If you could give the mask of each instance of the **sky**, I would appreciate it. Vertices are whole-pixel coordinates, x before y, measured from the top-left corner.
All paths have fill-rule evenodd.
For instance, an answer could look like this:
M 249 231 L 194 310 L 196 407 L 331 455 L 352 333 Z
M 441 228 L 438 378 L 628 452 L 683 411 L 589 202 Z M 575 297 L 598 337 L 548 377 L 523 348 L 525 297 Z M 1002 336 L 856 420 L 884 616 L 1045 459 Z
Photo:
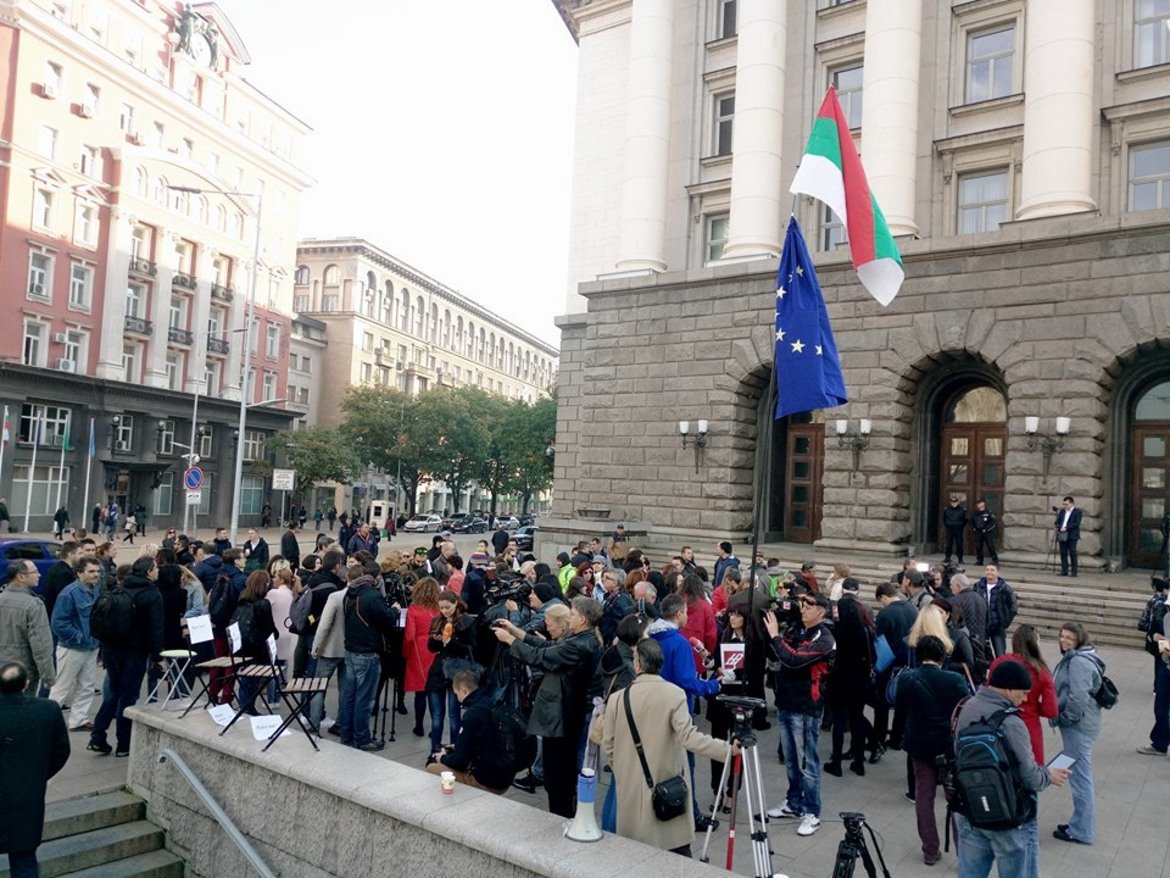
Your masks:
M 253 60 L 243 76 L 313 128 L 301 166 L 318 182 L 301 199 L 301 237 L 359 236 L 557 347 L 560 337 L 552 319 L 564 311 L 567 272 L 570 177 L 576 85 L 576 46 L 550 0 L 424 0 L 217 0 L 238 31 Z

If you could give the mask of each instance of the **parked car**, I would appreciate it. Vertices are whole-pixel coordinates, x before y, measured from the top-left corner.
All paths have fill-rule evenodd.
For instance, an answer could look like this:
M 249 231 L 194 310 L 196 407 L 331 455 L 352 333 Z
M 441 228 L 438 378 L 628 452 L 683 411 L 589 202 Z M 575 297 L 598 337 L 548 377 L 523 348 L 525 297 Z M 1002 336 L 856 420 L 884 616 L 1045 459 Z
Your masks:
M 531 552 L 534 548 L 534 538 L 539 529 L 536 525 L 527 525 L 518 528 L 512 536 L 517 542 L 517 548 L 521 551 Z
M 513 516 L 503 515 L 498 517 L 497 522 L 497 527 L 502 528 L 508 531 L 515 531 L 520 525 L 519 520 Z
M 477 515 L 471 514 L 466 515 L 458 516 L 453 519 L 450 526 L 453 533 L 486 533 L 488 526 L 487 520 Z
M 61 545 L 58 541 L 27 538 L 10 538 L 0 538 L 0 576 L 6 576 L 8 562 L 16 560 L 32 560 L 42 577 L 58 559 Z
M 405 523 L 403 530 L 407 532 L 439 532 L 442 528 L 442 517 L 433 513 L 427 514 L 421 513 L 413 516 Z

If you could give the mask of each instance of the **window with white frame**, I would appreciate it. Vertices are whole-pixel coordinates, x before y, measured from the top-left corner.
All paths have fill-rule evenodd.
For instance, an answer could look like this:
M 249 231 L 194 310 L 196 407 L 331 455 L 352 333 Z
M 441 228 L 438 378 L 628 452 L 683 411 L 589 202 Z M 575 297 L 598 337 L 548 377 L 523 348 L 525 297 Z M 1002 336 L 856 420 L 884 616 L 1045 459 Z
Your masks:
M 218 339 L 223 328 L 224 314 L 224 310 L 217 308 L 211 308 L 209 312 L 207 329 L 210 337 Z
M 141 318 L 145 318 L 147 290 L 145 286 L 139 283 L 131 282 L 127 284 L 126 303 L 126 317 Z
M 424 334 L 425 316 L 425 306 L 421 297 L 416 299 L 414 311 L 414 316 L 413 333 L 416 338 L 423 338 Z
M 308 295 L 303 294 L 299 294 L 295 296 L 294 305 L 294 310 L 298 313 L 304 313 L 308 311 L 310 306 L 310 300 Z
M 265 435 L 263 431 L 255 430 L 246 430 L 244 436 L 243 452 L 244 460 L 249 461 L 255 461 L 263 458 L 265 451 Z
M 103 167 L 102 152 L 100 147 L 88 145 L 82 145 L 79 160 L 79 170 L 83 174 L 99 181 L 102 177 Z
M 182 390 L 185 356 L 180 352 L 168 352 L 165 364 L 168 388 L 174 391 L 178 391 Z
M 200 515 L 209 515 L 211 512 L 211 494 L 212 474 L 204 473 L 203 484 L 200 491 L 200 502 L 195 508 L 195 514 Z
M 360 373 L 360 380 L 364 383 L 370 382 L 372 378 L 372 364 L 365 362 L 361 364 Z
M 372 352 L 374 345 L 374 336 L 370 332 L 365 332 L 362 334 L 361 349 L 364 352 Z
M 263 508 L 264 482 L 263 476 L 246 475 L 241 478 L 240 495 L 240 514 L 245 515 L 260 515 Z
M 37 151 L 40 156 L 53 161 L 56 157 L 57 146 L 59 137 L 59 132 L 55 129 L 44 124 L 40 129 L 38 136 L 38 146 Z
M 172 295 L 170 301 L 168 328 L 172 329 L 185 329 L 186 323 L 187 302 L 185 297 Z
M 1141 68 L 1170 62 L 1170 0 L 1134 0 L 1134 68 Z
M 141 345 L 127 342 L 123 347 L 122 363 L 123 367 L 123 380 L 128 383 L 138 383 L 141 379 Z
M 70 285 L 69 308 L 85 310 L 89 309 L 92 299 L 92 293 L 94 270 L 91 266 L 78 262 L 72 262 L 70 270 Z
M 971 173 L 960 176 L 958 186 L 958 210 L 956 228 L 957 234 L 970 234 L 995 230 L 1008 218 L 1008 172 L 1005 168 L 992 171 Z
M 154 146 L 161 150 L 165 149 L 166 144 L 165 127 L 164 123 L 156 121 L 154 124 Z
M 158 441 L 158 453 L 166 455 L 174 454 L 175 430 L 175 422 L 172 420 L 162 420 L 162 428 L 159 432 Z
M 738 0 L 716 0 L 716 38 L 721 39 L 733 36 L 737 33 L 737 12 Z
M 56 509 L 55 500 L 59 485 L 63 485 L 63 494 L 69 490 L 70 468 L 59 469 L 54 464 L 38 465 L 34 470 L 28 464 L 15 464 L 13 469 L 10 511 L 13 515 L 22 515 L 26 512 L 33 515 L 52 515 Z
M 62 370 L 76 373 L 80 371 L 80 366 L 85 362 L 88 336 L 83 330 L 71 329 L 64 333 L 64 360 L 72 364 L 72 368 L 66 369 L 62 366 Z
M 74 242 L 89 247 L 95 246 L 97 238 L 98 223 L 97 216 L 97 209 L 94 205 L 80 200 L 76 206 L 75 216 L 74 237 Z
M 729 223 L 729 214 L 721 213 L 706 216 L 705 244 L 706 262 L 721 260 L 728 239 Z
M 329 312 L 333 312 L 338 310 L 338 296 L 335 294 L 325 294 L 322 298 L 322 311 Z
M 140 225 L 136 225 L 132 231 L 131 244 L 131 256 L 136 259 L 149 259 L 151 252 L 151 242 L 152 236 L 149 227 Z
M 851 129 L 861 128 L 862 122 L 863 96 L 863 67 L 860 63 L 834 69 L 830 74 L 831 83 L 835 89 L 847 123 Z
M 57 95 L 61 93 L 63 74 L 63 69 L 61 65 L 51 61 L 46 61 L 42 77 L 42 87 L 46 95 Z
M 125 134 L 129 134 L 133 133 L 135 129 L 134 122 L 134 106 L 128 103 L 121 103 L 119 111 L 119 129 Z
M 154 490 L 153 505 L 153 515 L 170 515 L 173 499 L 174 473 L 168 472 L 159 476 L 158 487 Z
M 280 344 L 280 325 L 271 322 L 266 326 L 265 349 L 265 356 L 270 359 L 275 359 L 279 356 Z
M 92 83 L 87 83 L 85 87 L 83 105 L 83 109 L 86 115 L 93 117 L 99 113 L 101 91 L 100 87 Z
M 276 399 L 277 389 L 277 377 L 275 373 L 267 371 L 263 373 L 262 394 L 262 401 L 267 401 Z
M 33 211 L 33 216 L 32 220 L 34 228 L 44 230 L 51 230 L 53 221 L 53 211 L 55 196 L 55 192 L 47 187 L 37 187 L 34 192 Z
M 45 301 L 51 300 L 54 259 L 52 255 L 41 250 L 30 250 L 27 294 L 29 298 Z
M 205 380 L 203 391 L 207 396 L 217 396 L 221 391 L 221 365 L 219 361 L 212 359 L 207 360 L 204 376 Z
M 1170 141 L 1160 142 L 1131 147 L 1129 153 L 1128 210 L 1133 211 L 1149 210 L 1170 207 Z
M 211 426 L 205 426 L 201 434 L 198 435 L 198 453 L 201 458 L 211 458 L 213 446 L 214 428 Z
M 821 205 L 819 210 L 821 250 L 830 251 L 847 242 L 847 229 L 834 212 L 826 205 Z
M 67 407 L 25 402 L 21 407 L 20 421 L 18 431 L 18 442 L 25 444 L 32 444 L 35 436 L 39 446 L 61 447 L 70 431 L 72 409 Z
M 735 102 L 734 94 L 714 95 L 713 104 L 714 108 L 713 121 L 713 141 L 712 146 L 714 155 L 723 156 L 730 155 L 732 151 L 732 142 Z
M 47 357 L 49 324 L 33 318 L 25 318 L 24 323 L 22 351 L 22 364 L 30 366 L 43 367 L 47 366 Z
M 128 451 L 132 450 L 134 442 L 134 430 L 135 424 L 133 415 L 122 414 L 120 417 L 119 423 L 115 432 L 115 449 L 121 451 Z
M 1014 86 L 1015 23 L 1011 22 L 988 29 L 967 33 L 967 53 L 965 103 L 974 103 L 1013 94 Z

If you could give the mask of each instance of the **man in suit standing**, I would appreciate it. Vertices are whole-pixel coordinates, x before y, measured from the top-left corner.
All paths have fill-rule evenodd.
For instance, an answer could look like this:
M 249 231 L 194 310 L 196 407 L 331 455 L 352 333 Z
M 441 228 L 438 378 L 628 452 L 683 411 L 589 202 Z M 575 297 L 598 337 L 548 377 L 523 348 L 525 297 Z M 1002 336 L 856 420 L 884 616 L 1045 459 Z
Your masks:
M 60 708 L 55 702 L 25 695 L 29 680 L 26 668 L 20 662 L 9 662 L 0 666 L 0 851 L 8 854 L 10 876 L 14 878 L 27 878 L 40 874 L 35 851 L 42 841 L 47 781 L 65 765 L 70 755 L 68 732 Z
M 992 563 L 998 565 L 999 561 L 995 540 L 997 525 L 995 515 L 987 507 L 985 502 L 982 498 L 977 501 L 975 510 L 970 516 L 971 527 L 974 533 L 976 558 L 979 565 L 984 565 L 985 550 L 990 556 Z
M 1061 561 L 1061 576 L 1071 576 L 1076 577 L 1078 573 L 1078 563 L 1077 544 L 1079 540 L 1082 511 L 1075 507 L 1075 499 L 1071 496 L 1064 496 L 1062 503 L 1062 509 L 1057 512 L 1055 521 L 1056 539 L 1059 545 Z

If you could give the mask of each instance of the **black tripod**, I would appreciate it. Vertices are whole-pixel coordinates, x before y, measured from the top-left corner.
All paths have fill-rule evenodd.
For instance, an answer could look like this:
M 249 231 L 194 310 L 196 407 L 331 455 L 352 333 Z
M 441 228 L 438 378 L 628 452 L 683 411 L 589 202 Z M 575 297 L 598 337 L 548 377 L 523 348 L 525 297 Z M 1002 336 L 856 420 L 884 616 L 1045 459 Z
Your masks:
M 845 825 L 845 836 L 839 844 L 832 878 L 853 878 L 857 860 L 859 856 L 869 878 L 876 878 L 877 874 L 874 861 L 864 835 L 863 828 L 869 832 L 884 878 L 891 878 L 873 830 L 865 820 L 864 814 L 855 812 L 841 812 L 840 816 Z
M 395 657 L 383 653 L 381 657 L 380 677 L 378 693 L 372 715 L 375 735 L 383 744 L 387 739 L 387 713 L 391 714 L 388 740 L 392 743 L 396 741 L 396 722 L 399 687 L 399 678 L 393 666 Z

